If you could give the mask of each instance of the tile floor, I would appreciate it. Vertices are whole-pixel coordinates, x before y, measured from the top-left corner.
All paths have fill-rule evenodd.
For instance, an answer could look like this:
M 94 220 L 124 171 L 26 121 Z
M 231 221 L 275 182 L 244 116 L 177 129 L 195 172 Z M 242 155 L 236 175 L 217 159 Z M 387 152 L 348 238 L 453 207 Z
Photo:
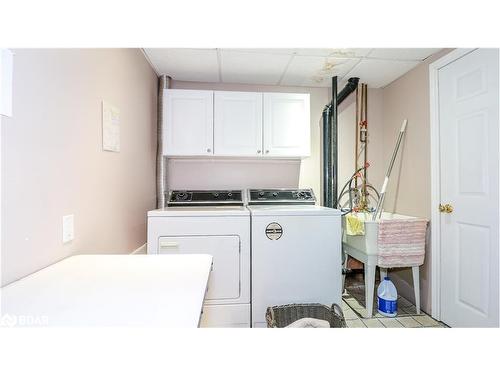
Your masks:
M 418 315 L 416 312 L 416 307 L 409 301 L 402 297 L 398 297 L 398 316 L 394 318 L 388 318 L 383 316 L 376 311 L 376 298 L 374 301 L 374 310 L 372 318 L 366 318 L 366 312 L 364 304 L 364 284 L 359 282 L 359 276 L 353 276 L 350 280 L 346 279 L 346 291 L 343 296 L 342 307 L 348 328 L 444 328 L 447 326 L 422 312 Z

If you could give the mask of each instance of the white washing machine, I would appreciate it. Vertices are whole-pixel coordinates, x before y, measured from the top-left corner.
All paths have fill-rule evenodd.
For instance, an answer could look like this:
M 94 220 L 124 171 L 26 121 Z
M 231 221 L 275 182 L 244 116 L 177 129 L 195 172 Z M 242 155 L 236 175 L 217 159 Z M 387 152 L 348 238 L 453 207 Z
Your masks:
M 266 327 L 265 314 L 268 306 L 296 303 L 321 303 L 329 306 L 333 303 L 341 304 L 342 283 L 341 270 L 341 216 L 339 210 L 317 206 L 313 192 L 309 189 L 269 189 L 263 190 L 251 189 L 247 191 L 248 205 L 251 215 L 252 267 L 252 327 Z
M 244 207 L 242 191 L 171 191 L 166 208 L 148 212 L 148 254 L 180 254 L 199 253 L 213 255 L 213 266 L 210 278 L 201 321 L 201 327 L 250 327 L 250 212 Z

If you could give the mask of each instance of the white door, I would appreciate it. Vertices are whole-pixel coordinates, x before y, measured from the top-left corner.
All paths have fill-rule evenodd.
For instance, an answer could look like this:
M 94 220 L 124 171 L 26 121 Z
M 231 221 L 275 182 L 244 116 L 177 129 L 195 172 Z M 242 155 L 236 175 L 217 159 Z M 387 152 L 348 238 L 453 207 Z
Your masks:
M 165 155 L 172 156 L 178 155 L 185 156 L 190 156 L 209 155 L 213 154 L 213 91 L 201 90 L 188 90 L 166 89 L 164 97 L 164 130 L 163 151 Z
M 222 91 L 214 93 L 214 154 L 226 156 L 262 156 L 262 93 L 246 92 L 237 92 Z
M 310 156 L 310 99 L 309 94 L 269 93 L 264 93 L 264 156 L 278 156 L 287 157 Z
M 499 106 L 498 83 L 498 49 L 477 49 L 438 70 L 440 146 L 440 200 L 443 205 L 448 204 L 454 209 L 451 213 L 442 212 L 440 222 L 441 236 L 441 291 L 441 320 L 452 327 L 493 327 L 499 325 L 499 192 L 498 188 L 499 158 L 498 110 Z

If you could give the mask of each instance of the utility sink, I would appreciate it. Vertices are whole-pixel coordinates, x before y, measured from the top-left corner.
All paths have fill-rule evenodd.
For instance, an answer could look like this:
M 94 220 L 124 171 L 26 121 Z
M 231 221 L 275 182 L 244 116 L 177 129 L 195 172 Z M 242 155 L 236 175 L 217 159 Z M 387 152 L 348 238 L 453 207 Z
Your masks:
M 367 255 L 378 255 L 378 230 L 379 222 L 378 220 L 374 221 L 372 219 L 373 214 L 364 212 L 356 214 L 364 219 L 365 235 L 347 235 L 345 230 L 346 220 L 344 215 L 342 219 L 342 226 L 343 232 L 342 239 L 343 243 Z M 380 218 L 384 220 L 397 219 L 416 219 L 416 217 L 397 214 L 396 213 L 383 212 Z
M 344 253 L 360 261 L 364 264 L 365 292 L 366 309 L 365 318 L 372 318 L 374 296 L 375 274 L 378 263 L 378 237 L 379 221 L 372 220 L 373 214 L 365 213 L 357 213 L 365 219 L 364 228 L 365 226 L 365 235 L 347 235 L 345 229 L 345 216 L 342 220 L 343 235 L 342 239 Z M 412 269 L 417 314 L 420 314 L 419 270 L 419 265 L 414 265 Z M 382 220 L 401 219 L 417 219 L 416 217 L 384 212 L 381 216 Z M 387 269 L 380 267 L 380 280 L 387 276 Z M 344 266 L 347 267 L 347 258 L 346 256 Z M 342 279 L 345 281 L 345 274 Z

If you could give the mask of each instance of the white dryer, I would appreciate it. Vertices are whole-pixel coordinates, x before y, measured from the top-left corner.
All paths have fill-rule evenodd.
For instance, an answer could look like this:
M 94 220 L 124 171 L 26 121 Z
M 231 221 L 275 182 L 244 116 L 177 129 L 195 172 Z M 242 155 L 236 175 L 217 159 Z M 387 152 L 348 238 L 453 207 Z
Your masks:
M 171 191 L 168 200 L 168 207 L 148 212 L 148 254 L 178 254 L 201 253 L 213 255 L 213 265 L 201 321 L 201 327 L 250 327 L 250 212 L 243 206 L 243 191 Z
M 269 189 L 263 190 L 251 189 L 247 191 L 248 205 L 251 215 L 252 262 L 252 327 L 266 327 L 265 314 L 268 306 L 296 303 L 321 303 L 329 306 L 333 303 L 341 304 L 342 283 L 341 270 L 341 218 L 339 210 L 317 206 L 311 189 Z

